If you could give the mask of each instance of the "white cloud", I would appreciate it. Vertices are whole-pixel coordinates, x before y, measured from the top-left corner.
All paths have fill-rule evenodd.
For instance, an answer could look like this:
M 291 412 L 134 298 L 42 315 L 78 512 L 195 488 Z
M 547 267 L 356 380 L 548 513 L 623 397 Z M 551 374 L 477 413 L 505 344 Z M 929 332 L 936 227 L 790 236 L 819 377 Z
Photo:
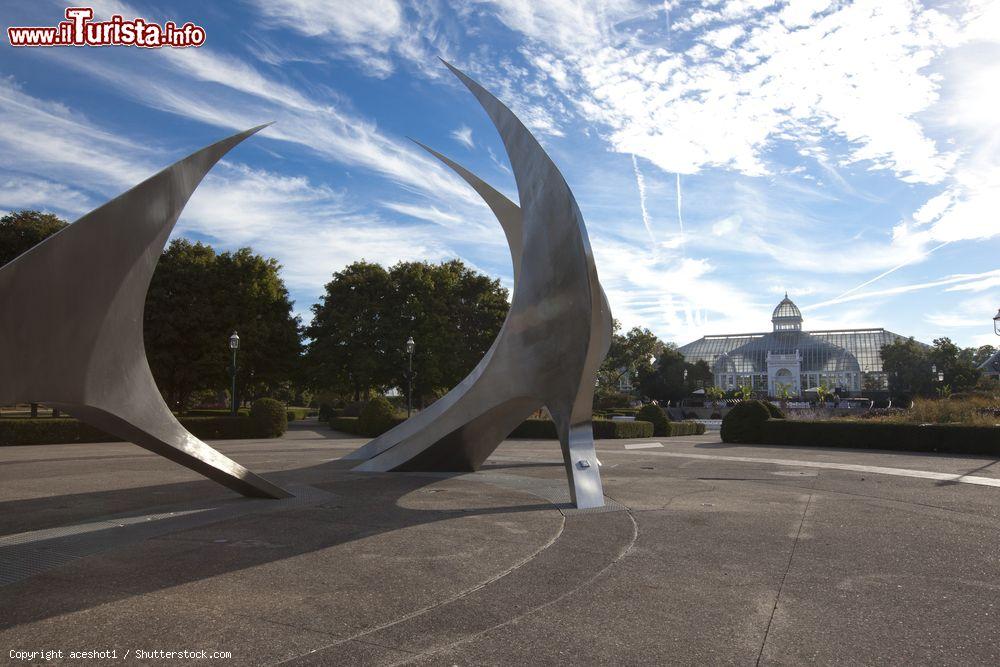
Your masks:
M 92 206 L 90 197 L 70 187 L 46 179 L 16 174 L 0 174 L 0 207 L 7 212 L 17 209 L 39 209 L 64 216 L 71 220 L 86 212 Z
M 53 54 L 60 62 L 106 80 L 148 106 L 231 130 L 242 130 L 268 120 L 278 121 L 262 136 L 299 145 L 337 163 L 364 168 L 388 178 L 409 189 L 476 206 L 480 202 L 459 179 L 410 144 L 383 134 L 374 122 L 346 111 L 333 102 L 319 103 L 257 73 L 236 58 L 215 57 L 208 53 L 198 58 L 202 67 L 192 73 L 181 58 L 167 57 L 162 60 L 170 69 L 160 71 L 156 77 L 146 76 L 142 85 L 136 86 L 130 63 L 109 65 L 90 59 L 78 59 L 69 54 Z M 249 95 L 258 100 L 252 116 L 242 95 Z M 191 78 L 211 83 L 198 88 L 190 82 Z M 146 71 L 155 63 L 146 63 Z
M 304 35 L 311 36 L 331 34 L 353 43 L 381 43 L 398 35 L 403 25 L 402 9 L 396 0 L 368 0 L 364 2 L 316 2 L 309 0 L 255 0 L 254 4 L 259 12 L 267 18 Z
M 57 178 L 92 188 L 103 188 L 109 185 L 120 186 L 137 183 L 137 176 L 153 174 L 151 166 L 137 169 L 137 162 L 148 155 L 147 148 L 94 126 L 83 116 L 60 104 L 41 100 L 25 93 L 9 78 L 0 77 L 0 115 L 4 119 L 0 126 L 0 148 L 6 155 L 17 156 L 17 169 L 48 178 Z
M 459 128 L 451 132 L 451 136 L 457 141 L 461 143 L 471 150 L 475 145 L 472 138 L 472 131 L 470 127 L 464 125 Z

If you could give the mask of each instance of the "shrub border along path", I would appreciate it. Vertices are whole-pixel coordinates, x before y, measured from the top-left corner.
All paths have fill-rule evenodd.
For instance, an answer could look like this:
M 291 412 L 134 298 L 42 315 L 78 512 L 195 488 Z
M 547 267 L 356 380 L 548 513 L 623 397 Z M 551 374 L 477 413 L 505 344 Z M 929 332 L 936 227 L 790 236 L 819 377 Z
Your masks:
M 595 419 L 593 423 L 594 439 L 624 439 L 653 437 L 653 425 L 647 421 L 601 420 Z M 547 419 L 528 419 L 514 429 L 508 438 L 539 439 L 557 439 L 554 422 Z M 368 437 L 375 437 L 362 432 L 358 417 L 334 417 L 329 420 L 331 429 L 345 433 Z M 705 425 L 697 422 L 668 422 L 669 432 L 664 437 L 688 435 L 699 435 L 705 433 Z M 406 420 L 401 417 L 395 417 L 385 430 L 387 430 Z
M 911 424 L 829 420 L 823 421 L 801 421 L 782 419 L 770 419 L 761 424 L 760 435 L 752 444 L 782 445 L 804 447 L 826 447 L 983 455 L 1000 456 L 1000 427 L 941 424 Z
M 122 442 L 123 440 L 68 416 L 67 418 L 0 419 L 0 446 L 12 446 L 109 442 Z M 283 434 L 287 426 L 286 415 L 283 407 L 275 401 L 278 407 L 272 406 L 253 416 L 192 416 L 178 417 L 178 421 L 197 438 L 204 440 L 246 439 L 261 439 L 277 437 Z

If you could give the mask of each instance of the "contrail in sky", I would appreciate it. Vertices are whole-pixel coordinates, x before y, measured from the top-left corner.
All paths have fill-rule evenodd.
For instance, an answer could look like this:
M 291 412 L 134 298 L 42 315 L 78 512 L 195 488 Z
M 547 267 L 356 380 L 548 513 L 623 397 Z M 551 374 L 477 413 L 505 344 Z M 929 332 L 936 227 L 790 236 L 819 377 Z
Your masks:
M 676 172 L 676 197 L 677 215 L 680 229 L 681 239 L 681 243 L 683 246 L 684 238 L 684 225 L 682 215 L 682 196 L 680 174 Z
M 915 257 L 895 266 L 876 276 L 852 288 L 829 300 L 808 306 L 806 308 L 815 308 L 830 305 L 837 303 L 842 299 L 890 274 L 923 258 L 949 244 L 952 241 L 946 241 Z
M 638 190 L 642 220 L 650 239 L 653 244 L 655 250 L 656 242 L 651 227 L 648 213 L 646 205 L 646 194 L 644 178 L 639 168 L 636 157 L 633 153 L 631 156 Z

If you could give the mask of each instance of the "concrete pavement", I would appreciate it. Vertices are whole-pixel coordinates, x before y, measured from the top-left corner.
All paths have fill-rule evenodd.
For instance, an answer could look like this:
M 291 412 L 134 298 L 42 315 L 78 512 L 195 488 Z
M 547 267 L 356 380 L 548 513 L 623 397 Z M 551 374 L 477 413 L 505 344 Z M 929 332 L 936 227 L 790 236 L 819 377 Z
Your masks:
M 70 650 L 116 651 L 109 663 L 136 662 L 137 651 L 223 652 L 233 664 L 902 664 L 996 664 L 1000 659 L 1000 488 L 968 479 L 1000 480 L 1000 462 L 984 458 L 860 451 L 725 445 L 716 436 L 598 442 L 609 512 L 578 512 L 566 507 L 566 484 L 556 442 L 507 441 L 479 474 L 461 476 L 351 473 L 337 458 L 362 442 L 302 422 L 280 440 L 213 442 L 222 452 L 297 492 L 295 500 L 247 501 L 129 443 L 0 448 L 0 659 L 17 664 L 10 651 L 63 650 L 66 664 Z M 155 655 L 137 662 L 178 664 Z

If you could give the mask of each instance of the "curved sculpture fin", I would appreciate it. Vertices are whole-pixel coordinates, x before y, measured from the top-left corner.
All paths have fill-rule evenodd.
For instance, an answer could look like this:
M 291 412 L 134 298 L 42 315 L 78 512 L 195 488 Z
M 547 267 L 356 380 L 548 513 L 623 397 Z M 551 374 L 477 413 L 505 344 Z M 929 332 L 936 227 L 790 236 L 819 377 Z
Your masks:
M 412 141 L 449 167 L 468 183 L 480 196 L 489 207 L 500 224 L 505 234 L 511 255 L 513 267 L 513 272 L 515 287 L 519 276 L 523 249 L 523 219 L 520 207 L 505 196 L 466 168 L 444 155 L 416 140 Z
M 0 378 L 0 403 L 18 401 L 42 403 L 63 409 L 89 424 L 164 456 L 247 496 L 282 498 L 290 494 L 237 464 L 189 433 L 175 418 L 160 395 L 148 365 L 143 342 L 143 315 L 146 293 L 162 250 L 185 204 L 208 171 L 233 147 L 266 126 L 262 125 L 221 140 L 186 157 L 87 214 L 0 269 Z
M 365 460 L 356 470 L 373 471 L 406 470 L 476 470 L 517 425 L 542 405 L 548 407 L 558 433 L 572 501 L 582 508 L 602 506 L 604 502 L 591 425 L 591 406 L 596 370 L 607 351 L 611 326 L 610 312 L 596 270 L 582 215 L 564 178 L 529 131 L 503 104 L 464 74 L 448 65 L 483 105 L 501 135 L 515 175 L 520 203 L 518 207 L 459 165 L 431 151 L 467 181 L 487 201 L 505 229 L 513 258 L 520 257 L 510 311 L 493 345 L 473 371 L 452 390 L 428 408 L 354 452 L 349 458 Z M 506 222 L 514 218 L 516 210 L 520 223 L 520 235 Z

